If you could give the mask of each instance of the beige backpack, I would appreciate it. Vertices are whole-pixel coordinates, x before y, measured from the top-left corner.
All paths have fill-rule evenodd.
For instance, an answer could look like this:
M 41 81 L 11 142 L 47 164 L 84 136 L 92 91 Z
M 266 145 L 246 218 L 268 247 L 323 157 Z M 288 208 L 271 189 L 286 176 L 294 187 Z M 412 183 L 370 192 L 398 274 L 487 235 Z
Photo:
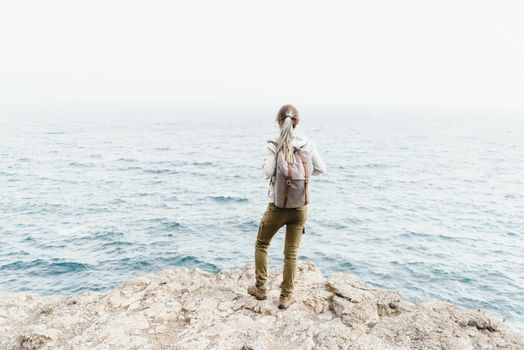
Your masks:
M 310 202 L 309 189 L 309 178 L 311 177 L 313 170 L 312 157 L 311 152 L 304 147 L 305 144 L 298 148 L 294 146 L 293 154 L 294 164 L 288 164 L 282 151 L 279 151 L 276 155 L 276 163 L 274 175 L 272 180 L 274 184 L 274 205 L 281 208 L 294 208 L 306 205 Z M 276 144 L 274 141 L 269 142 Z

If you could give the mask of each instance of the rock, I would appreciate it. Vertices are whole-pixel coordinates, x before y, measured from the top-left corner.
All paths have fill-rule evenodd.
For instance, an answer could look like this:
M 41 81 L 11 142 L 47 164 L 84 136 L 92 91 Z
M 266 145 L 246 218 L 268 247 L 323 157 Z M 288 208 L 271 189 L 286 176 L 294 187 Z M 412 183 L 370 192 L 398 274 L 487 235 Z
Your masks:
M 145 312 L 145 314 L 149 317 L 154 317 L 166 310 L 166 305 L 162 302 L 155 302 L 149 306 Z
M 136 304 L 140 304 L 144 297 L 144 293 L 140 292 L 139 292 L 135 294 L 126 299 L 121 302 L 120 306 L 124 308 L 129 308 L 131 305 Z
M 169 318 L 169 315 L 165 313 L 158 313 L 160 314 L 155 315 L 153 321 L 155 323 L 162 323 L 166 322 Z
M 231 309 L 233 307 L 234 303 L 235 302 L 229 301 L 225 301 L 227 302 L 220 302 L 217 307 L 217 309 L 221 311 L 225 311 Z
M 431 300 L 417 304 L 401 299 L 399 292 L 373 287 L 353 275 L 337 272 L 326 279 L 312 261 L 298 261 L 295 296 L 298 301 L 286 310 L 278 309 L 279 284 L 282 278 L 282 270 L 270 268 L 268 278 L 269 291 L 267 300 L 258 300 L 247 294 L 247 286 L 254 283 L 254 264 L 250 263 L 237 270 L 224 270 L 215 275 L 198 269 L 174 268 L 132 279 L 107 292 L 87 292 L 73 298 L 51 299 L 28 293 L 3 294 L 0 298 L 0 349 L 34 350 L 65 349 L 192 349 L 293 349 L 330 350 L 334 349 L 375 350 L 443 349 L 450 350 L 475 349 L 501 349 L 524 350 L 522 339 L 510 330 L 506 323 L 481 310 L 470 310 L 439 301 Z
M 246 301 L 245 299 L 241 299 L 241 300 L 236 301 L 232 307 L 233 312 L 234 311 L 237 311 L 245 306 Z
M 120 292 L 119 291 L 115 291 L 115 292 L 110 294 L 108 298 L 108 304 L 110 308 L 116 309 L 118 308 L 124 303 L 125 299 L 120 296 Z
M 42 348 L 50 339 L 49 337 L 39 334 L 23 334 L 16 337 L 16 342 L 13 348 L 15 350 L 37 350 Z
M 383 290 L 385 291 L 379 291 L 376 293 L 378 297 L 377 304 L 377 309 L 379 316 L 387 316 L 399 314 L 401 311 L 400 296 L 399 292 Z

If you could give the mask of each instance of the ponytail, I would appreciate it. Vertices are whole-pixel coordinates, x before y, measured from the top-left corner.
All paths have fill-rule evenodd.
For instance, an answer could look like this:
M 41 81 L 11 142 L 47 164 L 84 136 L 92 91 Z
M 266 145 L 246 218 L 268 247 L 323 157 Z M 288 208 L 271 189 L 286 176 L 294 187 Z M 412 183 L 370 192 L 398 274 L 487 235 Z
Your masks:
M 276 117 L 276 121 L 279 125 L 281 129 L 280 135 L 280 139 L 277 145 L 276 155 L 281 149 L 288 164 L 293 164 L 294 160 L 293 153 L 293 139 L 294 129 L 299 122 L 300 118 L 298 111 L 293 105 L 287 104 L 280 108 Z
M 280 139 L 277 148 L 277 154 L 280 149 L 282 149 L 285 158 L 288 164 L 293 164 L 294 160 L 293 155 L 293 147 L 292 143 L 293 133 L 294 128 L 293 127 L 293 122 L 289 114 L 285 119 L 282 126 L 280 135 Z

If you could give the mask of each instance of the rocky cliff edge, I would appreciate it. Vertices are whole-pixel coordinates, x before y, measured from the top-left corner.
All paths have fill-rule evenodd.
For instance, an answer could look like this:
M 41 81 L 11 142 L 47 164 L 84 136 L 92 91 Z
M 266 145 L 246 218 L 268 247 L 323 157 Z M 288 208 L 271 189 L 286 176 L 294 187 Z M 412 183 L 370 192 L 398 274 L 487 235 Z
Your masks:
M 132 279 L 107 292 L 87 292 L 75 297 L 65 298 L 50 298 L 31 293 L 0 294 L 0 349 L 18 350 L 23 349 L 137 349 L 170 350 L 227 349 L 249 350 L 322 349 L 400 350 L 415 349 L 461 350 L 472 349 L 524 349 L 522 338 L 510 330 L 504 321 L 488 315 L 485 311 L 467 309 L 436 300 L 432 300 L 416 304 L 401 299 L 398 292 L 373 287 L 350 274 L 336 272 L 326 279 L 312 261 L 298 261 L 295 289 L 297 301 L 286 310 L 278 309 L 279 286 L 282 276 L 281 270 L 272 267 L 269 272 L 268 285 L 271 289 L 267 300 L 259 301 L 247 294 L 246 287 L 254 282 L 254 262 L 236 270 L 223 270 L 216 275 L 199 269 L 174 268 Z

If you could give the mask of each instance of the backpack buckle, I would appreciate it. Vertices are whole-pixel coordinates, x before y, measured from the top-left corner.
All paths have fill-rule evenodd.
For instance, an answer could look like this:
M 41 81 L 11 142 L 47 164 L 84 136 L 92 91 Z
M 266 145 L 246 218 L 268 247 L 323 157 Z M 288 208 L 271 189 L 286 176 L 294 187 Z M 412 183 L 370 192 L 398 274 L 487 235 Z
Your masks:
M 286 179 L 286 183 L 287 185 L 291 185 L 291 180 L 288 179 L 287 181 Z

